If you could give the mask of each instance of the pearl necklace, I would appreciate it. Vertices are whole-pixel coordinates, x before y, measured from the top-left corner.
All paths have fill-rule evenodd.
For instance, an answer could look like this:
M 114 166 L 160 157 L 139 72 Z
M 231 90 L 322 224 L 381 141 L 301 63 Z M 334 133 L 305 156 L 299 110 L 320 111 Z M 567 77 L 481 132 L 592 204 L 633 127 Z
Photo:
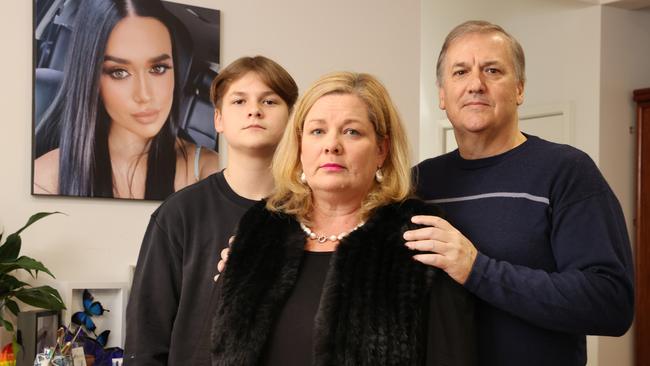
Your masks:
M 357 225 L 349 231 L 345 232 L 345 231 L 337 235 L 332 235 L 328 236 L 324 235 L 319 235 L 313 232 L 311 229 L 301 222 L 300 221 L 300 225 L 301 229 L 305 232 L 309 239 L 316 240 L 320 243 L 324 243 L 328 240 L 333 242 L 342 240 L 345 237 L 362 226 L 365 223 L 362 221 Z

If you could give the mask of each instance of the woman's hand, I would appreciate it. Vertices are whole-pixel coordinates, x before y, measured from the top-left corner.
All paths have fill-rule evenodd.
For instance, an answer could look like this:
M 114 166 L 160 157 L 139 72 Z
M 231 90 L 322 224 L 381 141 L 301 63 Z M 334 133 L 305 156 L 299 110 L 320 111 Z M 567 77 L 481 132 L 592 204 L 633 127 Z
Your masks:
M 224 248 L 221 252 L 220 254 L 221 258 L 218 263 L 217 266 L 217 273 L 214 277 L 214 281 L 217 282 L 218 279 L 220 274 L 222 273 L 225 268 L 232 243 L 234 240 L 234 236 L 231 236 L 228 241 L 228 248 Z
M 432 216 L 414 216 L 411 221 L 416 224 L 425 225 L 426 227 L 405 232 L 403 237 L 408 241 L 405 244 L 408 248 L 425 252 L 431 252 L 431 254 L 418 254 L 413 256 L 413 258 L 425 264 L 439 268 L 443 270 L 453 279 L 460 284 L 464 284 L 469 276 L 477 255 L 477 250 L 471 242 L 459 231 L 448 222 L 440 217 Z

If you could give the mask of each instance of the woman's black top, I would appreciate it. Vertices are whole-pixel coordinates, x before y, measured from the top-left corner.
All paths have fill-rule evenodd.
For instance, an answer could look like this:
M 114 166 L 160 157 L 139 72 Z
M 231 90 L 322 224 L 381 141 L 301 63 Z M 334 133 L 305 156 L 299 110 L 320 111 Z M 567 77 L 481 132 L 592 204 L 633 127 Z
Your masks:
M 280 313 L 276 324 L 272 331 L 265 349 L 262 354 L 262 365 L 302 366 L 311 364 L 313 347 L 312 336 L 314 325 L 314 318 L 318 309 L 320 297 L 332 252 L 311 252 L 306 250 L 295 287 Z

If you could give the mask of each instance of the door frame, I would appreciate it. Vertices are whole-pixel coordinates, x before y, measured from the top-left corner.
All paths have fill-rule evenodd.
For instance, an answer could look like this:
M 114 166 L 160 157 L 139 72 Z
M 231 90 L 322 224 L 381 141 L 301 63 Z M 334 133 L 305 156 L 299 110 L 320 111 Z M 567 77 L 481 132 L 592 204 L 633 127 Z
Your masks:
M 648 311 L 650 307 L 650 88 L 634 90 L 634 100 L 637 104 L 637 123 L 636 127 L 637 141 L 636 151 L 637 159 L 636 172 L 637 182 L 636 196 L 635 241 L 635 335 L 634 345 L 635 365 L 639 366 L 650 365 L 650 315 Z

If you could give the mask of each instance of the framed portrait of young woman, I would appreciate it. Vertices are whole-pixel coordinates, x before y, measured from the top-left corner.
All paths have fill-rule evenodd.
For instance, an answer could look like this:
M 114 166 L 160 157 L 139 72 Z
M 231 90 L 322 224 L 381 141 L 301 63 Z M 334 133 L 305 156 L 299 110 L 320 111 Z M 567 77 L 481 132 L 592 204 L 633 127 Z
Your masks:
M 213 123 L 213 110 L 209 96 L 210 84 L 220 69 L 220 10 L 158 0 L 34 0 L 33 78 L 32 195 L 46 195 L 155 200 L 162 200 L 172 193 L 209 175 L 218 170 L 218 139 Z

